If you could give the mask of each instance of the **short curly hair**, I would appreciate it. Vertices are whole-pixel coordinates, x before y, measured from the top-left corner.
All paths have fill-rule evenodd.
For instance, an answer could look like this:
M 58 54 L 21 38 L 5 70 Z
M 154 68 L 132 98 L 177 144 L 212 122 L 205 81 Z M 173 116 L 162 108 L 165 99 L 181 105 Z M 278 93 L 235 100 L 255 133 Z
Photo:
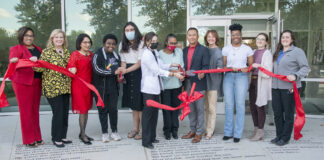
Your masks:
M 235 23 L 231 25 L 230 25 L 229 29 L 232 31 L 239 30 L 241 32 L 243 27 L 242 26 L 241 24 Z

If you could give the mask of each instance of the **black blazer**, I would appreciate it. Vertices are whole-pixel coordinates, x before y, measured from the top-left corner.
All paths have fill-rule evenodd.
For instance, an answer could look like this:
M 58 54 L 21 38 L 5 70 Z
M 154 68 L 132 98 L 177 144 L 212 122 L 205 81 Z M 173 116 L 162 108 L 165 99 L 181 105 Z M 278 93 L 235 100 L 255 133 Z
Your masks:
M 193 70 L 202 70 L 209 69 L 209 64 L 210 60 L 209 51 L 206 47 L 203 46 L 198 43 L 194 51 L 191 63 L 191 65 L 190 69 Z M 195 90 L 198 91 L 202 91 L 207 89 L 207 85 L 206 74 L 205 77 L 203 79 L 199 80 L 198 78 L 198 74 L 194 75 L 196 76 L 190 76 L 190 82 L 192 86 L 193 82 L 196 82 L 196 86 Z M 185 71 L 187 68 L 187 61 L 188 51 L 188 47 L 185 47 L 183 50 L 183 55 Z

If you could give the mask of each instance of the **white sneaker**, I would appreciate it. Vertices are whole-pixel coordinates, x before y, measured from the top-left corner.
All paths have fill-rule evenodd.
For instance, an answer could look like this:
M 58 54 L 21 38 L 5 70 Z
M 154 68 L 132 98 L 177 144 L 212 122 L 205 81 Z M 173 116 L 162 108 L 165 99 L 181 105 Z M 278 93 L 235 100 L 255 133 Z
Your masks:
M 111 134 L 111 138 L 115 141 L 120 141 L 121 139 L 120 135 L 116 132 L 114 132 Z
M 106 143 L 110 141 L 109 134 L 108 133 L 104 133 L 103 135 L 102 133 L 102 140 L 105 144 Z

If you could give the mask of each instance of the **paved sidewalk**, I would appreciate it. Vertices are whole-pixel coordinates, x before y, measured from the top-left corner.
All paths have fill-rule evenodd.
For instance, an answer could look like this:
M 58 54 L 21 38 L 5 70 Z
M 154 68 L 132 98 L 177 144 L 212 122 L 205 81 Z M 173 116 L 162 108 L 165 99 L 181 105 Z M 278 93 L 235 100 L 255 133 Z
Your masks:
M 124 111 L 119 113 L 118 129 L 123 139 L 118 142 L 113 141 L 106 143 L 101 143 L 101 135 L 100 126 L 97 113 L 89 114 L 89 120 L 87 128 L 87 134 L 95 139 L 92 145 L 87 146 L 80 142 L 78 138 L 79 129 L 78 120 L 78 115 L 70 114 L 69 123 L 68 138 L 73 140 L 73 144 L 68 145 L 64 148 L 59 149 L 53 146 L 50 140 L 51 114 L 43 114 L 40 116 L 41 128 L 45 145 L 31 149 L 22 145 L 20 129 L 20 123 L 19 116 L 15 115 L 11 116 L 0 116 L 0 159 L 5 160 L 9 159 L 13 160 L 54 159 L 62 159 L 69 160 L 73 159 L 90 160 L 98 160 L 102 159 L 117 160 L 162 160 L 166 159 L 171 160 L 203 160 L 226 159 L 235 159 L 240 160 L 244 159 L 263 160 L 271 159 L 282 160 L 305 160 L 322 159 L 324 150 L 324 127 L 320 127 L 320 123 L 324 123 L 324 118 L 307 118 L 305 126 L 302 132 L 304 136 L 301 140 L 297 141 L 291 140 L 289 144 L 283 147 L 278 147 L 268 142 L 275 136 L 275 126 L 265 125 L 265 141 L 251 142 L 246 138 L 253 130 L 251 115 L 246 115 L 245 129 L 243 137 L 240 143 L 234 144 L 232 140 L 228 141 L 222 141 L 224 119 L 224 115 L 217 115 L 217 121 L 215 134 L 210 141 L 204 140 L 197 144 L 192 144 L 190 140 L 175 139 L 165 140 L 162 133 L 163 121 L 161 112 L 160 111 L 157 133 L 160 143 L 155 144 L 155 150 L 144 149 L 141 145 L 141 141 L 126 138 L 127 134 L 132 128 L 132 116 L 130 112 Z M 189 131 L 189 122 L 187 116 L 184 121 L 180 122 L 179 137 Z

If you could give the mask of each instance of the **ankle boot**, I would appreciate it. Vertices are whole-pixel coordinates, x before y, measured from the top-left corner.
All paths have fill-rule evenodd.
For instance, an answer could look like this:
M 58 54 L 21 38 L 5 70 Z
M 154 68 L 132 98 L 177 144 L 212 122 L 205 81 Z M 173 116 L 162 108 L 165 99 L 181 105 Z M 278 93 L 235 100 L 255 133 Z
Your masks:
M 251 139 L 255 136 L 258 129 L 258 127 L 254 127 L 254 131 L 252 133 L 248 138 Z
M 263 140 L 264 136 L 264 130 L 262 129 L 257 129 L 256 135 L 252 138 L 251 137 L 251 141 L 256 141 Z

